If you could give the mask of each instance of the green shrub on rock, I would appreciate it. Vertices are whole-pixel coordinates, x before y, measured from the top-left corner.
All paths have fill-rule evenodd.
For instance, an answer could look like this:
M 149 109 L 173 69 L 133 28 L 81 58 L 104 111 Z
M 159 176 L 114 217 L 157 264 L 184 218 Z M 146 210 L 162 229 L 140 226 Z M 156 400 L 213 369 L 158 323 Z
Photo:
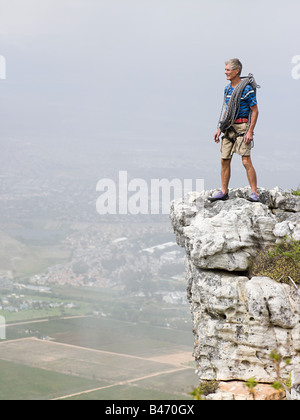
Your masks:
M 267 276 L 279 282 L 289 283 L 291 278 L 296 283 L 300 283 L 300 241 L 297 241 L 291 238 L 286 237 L 276 245 L 263 250 L 259 253 L 253 262 L 250 271 L 250 277 L 257 276 Z

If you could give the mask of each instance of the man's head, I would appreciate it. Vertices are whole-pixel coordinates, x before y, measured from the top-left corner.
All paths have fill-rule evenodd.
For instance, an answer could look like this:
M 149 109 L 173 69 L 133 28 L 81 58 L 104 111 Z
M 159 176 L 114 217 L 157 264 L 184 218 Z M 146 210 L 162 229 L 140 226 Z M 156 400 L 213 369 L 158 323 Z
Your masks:
M 239 59 L 235 58 L 233 59 L 231 59 L 225 62 L 225 74 L 228 80 L 232 81 L 232 80 L 241 75 L 242 69 L 242 64 Z

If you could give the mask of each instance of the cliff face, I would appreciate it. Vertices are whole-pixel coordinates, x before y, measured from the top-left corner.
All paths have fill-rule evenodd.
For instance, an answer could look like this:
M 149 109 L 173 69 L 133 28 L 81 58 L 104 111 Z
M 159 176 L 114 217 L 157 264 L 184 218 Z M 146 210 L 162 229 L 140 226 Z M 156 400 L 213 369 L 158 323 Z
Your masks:
M 282 377 L 288 377 L 291 371 L 300 372 L 300 286 L 279 283 L 267 277 L 248 277 L 249 264 L 261 249 L 287 234 L 300 241 L 300 198 L 276 188 L 272 190 L 259 189 L 261 203 L 251 203 L 244 199 L 250 193 L 247 188 L 230 190 L 230 201 L 209 203 L 206 198 L 216 191 L 205 191 L 201 193 L 190 193 L 181 200 L 174 201 L 171 206 L 171 219 L 178 244 L 186 249 L 186 272 L 188 297 L 191 307 L 194 337 L 194 355 L 197 362 L 197 370 L 200 379 L 235 380 L 247 380 L 252 377 L 261 382 L 273 382 L 276 374 L 268 355 L 276 348 L 283 356 L 291 359 L 290 365 L 282 366 Z

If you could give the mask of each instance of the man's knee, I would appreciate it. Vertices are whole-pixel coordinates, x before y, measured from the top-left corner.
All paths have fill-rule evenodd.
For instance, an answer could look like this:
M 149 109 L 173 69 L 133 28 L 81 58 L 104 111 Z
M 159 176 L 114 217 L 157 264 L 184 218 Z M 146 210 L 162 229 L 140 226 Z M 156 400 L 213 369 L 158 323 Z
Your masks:
M 252 162 L 250 156 L 243 156 L 242 159 L 243 166 L 244 166 L 246 170 L 248 170 L 252 168 L 253 167 Z
M 223 168 L 228 168 L 230 166 L 231 162 L 231 158 L 227 159 L 221 158 L 221 164 Z

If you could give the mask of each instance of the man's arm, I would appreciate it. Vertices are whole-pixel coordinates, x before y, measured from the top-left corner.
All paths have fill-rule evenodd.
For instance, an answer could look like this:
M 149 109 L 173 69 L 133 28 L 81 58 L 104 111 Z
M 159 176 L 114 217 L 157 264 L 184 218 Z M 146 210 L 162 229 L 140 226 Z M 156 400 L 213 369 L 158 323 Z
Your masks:
M 245 143 L 250 143 L 253 139 L 254 129 L 256 125 L 258 117 L 259 112 L 258 111 L 258 107 L 259 106 L 255 105 L 251 107 L 250 108 L 252 112 L 250 125 L 248 130 L 244 138 Z
M 216 143 L 220 143 L 220 137 L 221 133 L 222 133 L 220 128 L 218 128 L 216 133 L 214 135 L 214 140 Z M 226 112 L 225 110 L 222 117 L 222 121 L 223 120 L 226 113 Z

